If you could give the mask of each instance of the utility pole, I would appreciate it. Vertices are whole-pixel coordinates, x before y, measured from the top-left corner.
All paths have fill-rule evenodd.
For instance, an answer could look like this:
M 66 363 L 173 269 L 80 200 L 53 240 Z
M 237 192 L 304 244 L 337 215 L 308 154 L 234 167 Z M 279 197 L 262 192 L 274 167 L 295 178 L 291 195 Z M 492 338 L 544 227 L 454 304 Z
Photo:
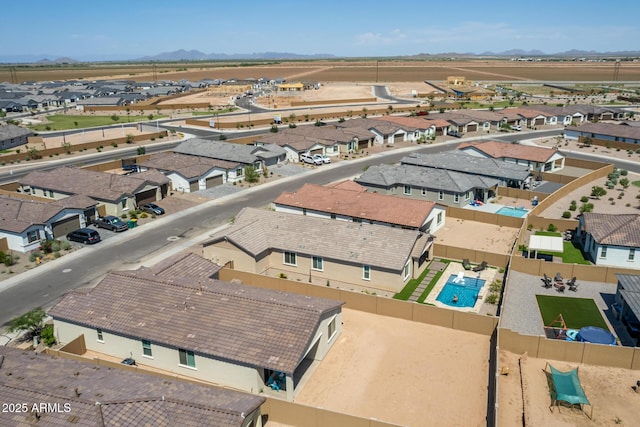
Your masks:
M 615 65 L 614 63 L 614 68 L 613 81 L 617 81 L 619 77 L 619 72 L 621 64 L 620 60 L 616 60 Z
M 16 69 L 13 65 L 11 68 L 10 66 L 10 77 L 11 83 L 17 84 L 18 83 L 17 78 Z
M 376 83 L 378 82 L 379 78 L 379 62 L 377 59 L 376 64 Z

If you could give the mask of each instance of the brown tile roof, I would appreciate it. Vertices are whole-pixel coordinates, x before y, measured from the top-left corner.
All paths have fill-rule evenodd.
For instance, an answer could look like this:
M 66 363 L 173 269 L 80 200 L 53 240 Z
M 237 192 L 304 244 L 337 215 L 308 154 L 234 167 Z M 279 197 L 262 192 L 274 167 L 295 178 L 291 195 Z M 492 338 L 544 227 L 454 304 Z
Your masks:
M 122 335 L 144 339 L 171 347 L 191 350 L 197 354 L 259 368 L 266 368 L 292 374 L 302 359 L 323 315 L 340 309 L 342 302 L 231 283 L 200 279 L 197 286 L 185 286 L 163 278 L 153 278 L 135 271 L 110 272 L 96 287 L 88 291 L 75 291 L 67 294 L 49 313 L 54 319 L 76 323 Z
M 367 192 L 359 192 L 333 187 L 325 187 L 313 184 L 306 184 L 294 193 L 284 192 L 273 201 L 277 205 L 283 205 L 316 211 L 348 216 L 407 227 L 418 228 L 424 223 L 435 206 L 435 202 L 417 200 L 403 197 Z
M 328 184 L 325 186 L 338 189 L 354 191 L 359 192 L 366 192 L 367 190 L 365 187 L 359 184 L 352 180 L 345 180 L 333 183 Z
M 21 233 L 33 225 L 45 225 L 48 221 L 66 208 L 71 209 L 85 209 L 98 203 L 85 196 L 73 196 L 68 198 L 55 201 L 45 202 L 12 197 L 5 195 L 0 195 L 0 230 L 5 230 L 10 232 Z
M 377 118 L 373 119 L 383 122 L 392 123 L 402 126 L 406 130 L 423 130 L 428 128 L 432 125 L 421 117 L 392 116 L 384 116 Z M 447 127 L 449 124 L 447 122 Z
M 175 256 L 169 257 L 151 267 L 150 270 L 153 275 L 160 278 L 170 279 L 175 278 L 202 279 L 213 279 L 222 267 L 194 253 L 187 253 L 185 254 L 179 254 Z
M 613 214 L 591 213 L 583 213 L 584 230 L 592 235 L 595 241 L 600 244 L 605 245 L 621 246 L 637 248 L 640 247 L 640 215 L 636 214 Z
M 203 244 L 206 246 L 220 241 L 227 240 L 254 257 L 270 249 L 293 252 L 321 257 L 350 265 L 369 265 L 397 272 L 402 271 L 420 234 L 417 229 L 404 229 L 396 227 L 341 221 L 244 207 L 236 216 L 234 224 L 230 228 L 221 231 Z
M 154 154 L 147 160 L 140 162 L 139 165 L 144 167 L 171 172 L 175 172 L 188 179 L 197 178 L 205 174 L 215 167 L 226 170 L 236 169 L 239 165 L 239 163 L 205 157 L 195 156 L 177 153 L 164 152 L 162 153 Z
M 361 132 L 363 135 L 368 134 L 368 138 L 372 137 L 370 129 L 374 129 L 384 135 L 392 134 L 403 128 L 401 126 L 394 123 L 381 121 L 376 119 L 366 118 L 353 118 L 337 124 L 335 126 L 354 132 Z M 364 135 L 361 139 L 365 139 Z
M 579 126 L 569 126 L 565 129 L 569 131 L 588 133 L 592 133 L 598 135 L 607 135 L 617 137 L 640 140 L 640 127 L 608 123 L 586 123 Z
M 467 148 L 472 147 L 496 159 L 503 158 L 512 158 L 540 162 L 546 162 L 554 155 L 558 153 L 558 150 L 535 146 L 508 143 L 496 141 L 474 141 L 462 143 L 456 148 L 460 150 Z
M 346 128 L 337 126 L 299 126 L 295 128 L 287 128 L 283 129 L 276 134 L 262 136 L 255 140 L 256 143 L 271 144 L 276 144 L 280 146 L 289 146 L 299 151 L 309 148 L 316 144 L 328 146 L 334 145 L 338 143 L 347 143 L 352 141 L 356 138 L 361 139 L 371 139 L 374 135 L 369 131 L 365 129 L 358 129 Z
M 101 366 L 88 362 L 65 359 L 0 346 L 0 402 L 29 402 L 29 411 L 33 403 L 58 403 L 63 408 L 65 403 L 69 404 L 70 412 L 41 412 L 39 421 L 32 412 L 25 414 L 0 414 L 0 424 L 4 426 L 23 425 L 61 426 L 136 426 L 141 425 L 198 427 L 204 425 L 218 427 L 242 426 L 244 421 L 243 413 L 248 414 L 260 407 L 266 399 L 262 397 L 220 388 L 193 384 L 174 379 L 168 379 Z
M 134 175 L 124 176 L 71 167 L 62 167 L 46 171 L 34 171 L 20 179 L 19 183 L 23 186 L 29 186 L 47 189 L 64 193 L 85 195 L 98 200 L 117 201 L 123 197 L 133 196 L 137 192 L 141 190 L 150 182 Z M 151 179 L 155 181 L 160 177 L 155 176 Z M 168 178 L 164 177 L 167 183 Z
M 159 186 L 170 183 L 170 179 L 162 173 L 157 170 L 152 169 L 145 171 L 136 173 L 132 178 L 140 179 L 146 181 L 147 185 L 152 185 Z

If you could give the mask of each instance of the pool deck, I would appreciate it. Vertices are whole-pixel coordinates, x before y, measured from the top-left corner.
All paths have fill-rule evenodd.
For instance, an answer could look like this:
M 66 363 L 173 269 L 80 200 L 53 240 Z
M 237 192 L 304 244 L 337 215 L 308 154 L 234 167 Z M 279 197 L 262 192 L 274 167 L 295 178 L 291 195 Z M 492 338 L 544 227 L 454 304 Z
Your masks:
M 498 270 L 494 268 L 487 268 L 480 272 L 474 272 L 470 270 L 465 270 L 460 262 L 451 262 L 445 270 L 440 278 L 432 290 L 427 297 L 424 302 L 442 308 L 474 313 L 479 313 L 486 297 L 489 293 L 489 285 L 495 280 L 498 275 Z M 464 272 L 466 278 L 476 278 L 485 280 L 484 286 L 480 289 L 476 303 L 473 307 L 457 307 L 448 305 L 436 300 L 451 275 L 456 275 L 460 272 Z
M 511 206 L 497 203 L 486 203 L 480 206 L 473 206 L 469 204 L 464 206 L 463 209 L 477 210 L 482 212 L 493 213 L 497 214 L 500 209 L 504 208 L 508 208 L 513 209 L 514 207 L 519 209 L 523 206 L 525 210 L 529 211 L 530 209 L 525 206 L 524 204 L 520 204 L 515 206 Z

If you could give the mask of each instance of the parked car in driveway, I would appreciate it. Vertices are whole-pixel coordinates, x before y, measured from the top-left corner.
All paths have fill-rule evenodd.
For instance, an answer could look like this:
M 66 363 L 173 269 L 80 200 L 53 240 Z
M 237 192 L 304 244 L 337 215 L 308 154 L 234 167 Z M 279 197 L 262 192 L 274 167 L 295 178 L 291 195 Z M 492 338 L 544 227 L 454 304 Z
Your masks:
M 86 244 L 93 244 L 97 243 L 101 241 L 101 236 L 97 231 L 87 228 L 81 228 L 67 234 L 66 238 L 69 241 L 73 241 Z
M 515 125 L 511 126 L 511 129 L 515 131 L 521 131 L 521 129 L 522 129 L 520 125 Z
M 165 212 L 164 208 L 161 207 L 156 204 L 152 203 L 148 203 L 141 206 L 140 209 L 145 212 L 152 214 L 159 215 L 163 215 Z
M 315 159 L 319 159 L 322 163 L 326 164 L 331 163 L 331 159 L 326 155 L 317 154 L 313 155 L 314 160 Z
M 109 215 L 110 216 L 100 217 L 95 220 L 94 223 L 98 228 L 102 228 L 110 230 L 115 232 L 119 232 L 127 230 L 129 228 L 127 224 L 119 218 L 115 216 Z
M 323 164 L 322 158 L 318 159 L 317 157 L 314 157 L 318 155 L 313 155 L 309 153 L 304 153 L 300 155 L 300 161 L 310 164 L 319 165 Z

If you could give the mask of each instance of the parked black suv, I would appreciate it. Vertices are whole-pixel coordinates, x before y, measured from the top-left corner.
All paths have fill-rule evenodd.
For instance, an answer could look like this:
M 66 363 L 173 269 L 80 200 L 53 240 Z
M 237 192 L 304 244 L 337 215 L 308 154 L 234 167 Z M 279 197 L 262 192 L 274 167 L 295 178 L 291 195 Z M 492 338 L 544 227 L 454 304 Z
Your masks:
M 101 236 L 97 231 L 87 228 L 82 228 L 71 232 L 66 235 L 67 240 L 87 244 L 93 244 L 97 243 L 101 241 Z

